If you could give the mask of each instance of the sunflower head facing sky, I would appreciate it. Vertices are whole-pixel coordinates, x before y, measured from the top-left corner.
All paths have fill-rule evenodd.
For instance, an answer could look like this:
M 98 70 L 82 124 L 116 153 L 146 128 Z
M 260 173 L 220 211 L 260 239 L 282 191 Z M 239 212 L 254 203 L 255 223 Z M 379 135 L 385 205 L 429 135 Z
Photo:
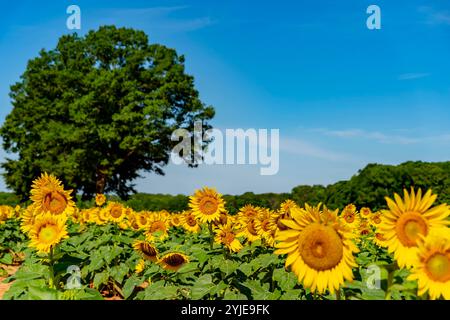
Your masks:
M 192 210 L 193 214 L 198 218 L 201 223 L 210 223 L 219 219 L 220 219 L 220 213 L 225 211 L 225 203 L 221 195 L 214 190 L 207 187 L 196 191 L 193 196 L 190 197 L 189 205 Z
M 312 207 L 306 204 L 304 209 L 291 209 L 291 219 L 284 219 L 280 221 L 289 229 L 277 232 L 276 241 L 276 254 L 287 254 L 286 267 L 290 267 L 297 276 L 299 281 L 313 292 L 324 293 L 327 289 L 332 293 L 339 289 L 346 279 L 350 282 L 353 278 L 352 267 L 356 266 L 354 255 L 358 250 L 353 241 L 354 234 L 342 221 L 337 215 L 337 211 L 331 211 L 325 208 L 321 211 L 320 205 Z
M 43 173 L 40 177 L 33 181 L 30 199 L 38 206 L 38 210 L 42 212 L 49 212 L 55 215 L 65 214 L 70 216 L 75 208 L 75 204 L 70 195 L 73 190 L 64 190 L 62 183 L 54 176 Z
M 403 200 L 398 194 L 394 194 L 394 200 L 387 197 L 386 199 L 389 210 L 383 210 L 381 224 L 379 228 L 381 232 L 386 240 L 385 242 L 389 252 L 394 253 L 394 257 L 401 268 L 406 267 L 408 268 L 412 266 L 418 253 L 418 241 L 421 237 L 425 237 L 436 228 L 444 227 L 450 223 L 447 219 L 450 212 L 447 203 L 432 207 L 437 197 L 430 189 L 422 196 L 421 188 L 416 193 L 412 187 L 410 194 L 405 188 Z

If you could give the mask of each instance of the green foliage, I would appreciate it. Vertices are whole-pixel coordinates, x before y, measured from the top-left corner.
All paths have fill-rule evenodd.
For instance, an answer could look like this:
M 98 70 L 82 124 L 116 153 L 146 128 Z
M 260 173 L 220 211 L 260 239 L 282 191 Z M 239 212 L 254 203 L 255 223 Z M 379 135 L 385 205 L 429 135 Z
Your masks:
M 48 171 L 61 178 L 66 186 L 90 198 L 95 192 L 115 192 L 124 199 L 134 190 L 131 182 L 145 171 L 163 175 L 163 168 L 168 162 L 171 151 L 176 142 L 170 140 L 173 130 L 183 128 L 192 131 L 194 121 L 202 119 L 204 130 L 211 127 L 205 122 L 214 116 L 214 109 L 203 104 L 194 85 L 194 78 L 185 73 L 184 57 L 177 54 L 175 50 L 158 44 L 149 44 L 147 35 L 141 31 L 111 26 L 104 26 L 81 37 L 76 34 L 62 36 L 54 50 L 41 50 L 38 57 L 30 60 L 19 82 L 11 86 L 12 111 L 7 117 L 0 131 L 5 151 L 18 155 L 18 159 L 8 159 L 2 165 L 7 186 L 21 196 L 27 196 L 32 181 L 43 171 Z

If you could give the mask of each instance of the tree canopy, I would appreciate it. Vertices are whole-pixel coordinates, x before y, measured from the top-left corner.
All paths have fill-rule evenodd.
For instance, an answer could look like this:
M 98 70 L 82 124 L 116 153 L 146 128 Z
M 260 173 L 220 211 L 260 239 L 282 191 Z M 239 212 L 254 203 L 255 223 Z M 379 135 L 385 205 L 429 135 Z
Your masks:
M 203 120 L 203 130 L 210 128 L 208 121 L 214 117 L 214 109 L 202 102 L 194 85 L 194 77 L 185 73 L 184 57 L 174 50 L 159 44 L 150 44 L 145 32 L 105 25 L 96 31 L 90 31 L 83 37 L 76 34 L 62 36 L 54 50 L 41 50 L 38 57 L 30 60 L 19 82 L 11 86 L 10 95 L 13 107 L 0 130 L 4 149 L 15 156 L 7 159 L 2 165 L 7 186 L 20 195 L 27 195 L 32 180 L 44 171 L 50 172 L 61 178 L 64 184 L 89 198 L 95 193 L 114 192 L 124 198 L 134 191 L 132 181 L 145 171 L 164 175 L 163 167 L 168 163 L 171 151 L 176 142 L 171 141 L 171 133 L 178 128 L 192 130 L 195 121 Z

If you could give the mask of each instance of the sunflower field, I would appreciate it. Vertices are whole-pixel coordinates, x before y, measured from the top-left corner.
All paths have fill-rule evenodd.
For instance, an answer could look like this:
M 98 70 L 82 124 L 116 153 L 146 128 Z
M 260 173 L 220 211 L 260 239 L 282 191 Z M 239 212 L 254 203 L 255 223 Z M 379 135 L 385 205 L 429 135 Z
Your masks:
M 374 212 L 369 208 L 358 208 L 350 204 L 340 210 L 332 210 L 323 205 L 301 207 L 291 200 L 283 202 L 278 211 L 246 204 L 233 215 L 228 213 L 222 196 L 214 190 L 206 187 L 195 192 L 190 198 L 189 207 L 183 212 L 153 211 L 136 211 L 101 194 L 95 196 L 95 206 L 85 209 L 77 208 L 71 194 L 55 176 L 45 173 L 34 181 L 30 195 L 31 204 L 26 207 L 0 206 L 0 276 L 3 299 L 70 300 L 90 300 L 97 299 L 120 300 L 204 299 L 215 300 L 311 300 L 450 299 L 450 207 L 446 204 L 434 205 L 437 196 L 430 190 L 405 190 L 403 195 L 394 194 L 392 199 L 386 197 L 386 209 Z

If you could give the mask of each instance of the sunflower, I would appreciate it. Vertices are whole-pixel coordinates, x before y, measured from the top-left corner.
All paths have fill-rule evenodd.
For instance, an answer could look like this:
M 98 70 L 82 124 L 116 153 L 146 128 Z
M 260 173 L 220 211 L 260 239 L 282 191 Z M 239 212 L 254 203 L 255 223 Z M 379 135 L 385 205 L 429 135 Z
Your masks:
M 63 239 L 68 238 L 68 235 L 66 227 L 66 218 L 63 216 L 55 216 L 48 212 L 47 213 L 37 216 L 35 220 L 32 228 L 29 233 L 30 241 L 31 239 L 29 246 L 35 248 L 38 252 L 45 253 L 49 253 L 52 246 L 54 246 L 59 243 Z
M 182 225 L 185 230 L 192 233 L 198 233 L 201 229 L 201 228 L 195 216 L 192 212 L 193 211 L 188 210 L 183 213 L 183 223 Z
M 126 216 L 126 209 L 124 208 L 122 204 L 115 202 L 110 201 L 112 202 L 109 202 L 105 209 L 107 213 L 109 221 L 117 223 L 120 223 Z
M 343 210 L 341 214 L 341 216 L 347 226 L 355 230 L 359 229 L 359 228 L 361 221 L 355 206 L 352 204 L 348 204 Z
M 254 242 L 260 239 L 260 235 L 258 233 L 256 229 L 256 218 L 241 218 L 243 219 L 239 219 L 238 225 L 240 226 L 240 232 L 238 233 L 238 237 L 242 237 L 246 238 L 249 243 Z
M 230 224 L 226 224 L 224 225 L 220 225 L 214 230 L 215 234 L 215 238 L 214 239 L 217 244 L 222 244 L 232 252 L 239 252 L 243 247 L 239 240 L 237 238 L 236 232 Z
M 7 214 L 1 211 L 0 212 L 0 225 L 4 224 L 8 219 L 8 218 Z
M 147 240 L 152 241 L 156 239 L 163 240 L 167 238 L 168 238 L 169 223 L 168 219 L 166 215 L 160 212 L 154 212 L 150 217 L 150 221 L 147 226 L 146 232 L 145 233 Z
M 33 203 L 33 204 L 29 205 L 22 213 L 20 217 L 21 221 L 21 226 L 20 228 L 23 233 L 28 233 L 32 228 L 33 227 L 36 216 L 40 215 L 41 213 L 38 209 L 37 205 Z
M 227 211 L 223 212 L 221 212 L 220 215 L 219 219 L 213 222 L 213 227 L 216 228 L 220 226 L 229 224 L 233 222 L 233 217 L 229 215 Z
M 93 216 L 92 219 L 95 223 L 99 225 L 103 225 L 107 224 L 110 219 L 109 210 L 106 208 L 102 208 L 98 207 L 96 208 L 91 208 L 91 212 Z
M 271 210 L 267 209 L 263 208 L 265 209 L 261 209 L 261 213 L 259 217 L 255 220 L 255 229 L 258 235 L 265 240 L 270 242 L 273 238 L 274 231 L 276 230 L 275 226 L 271 223 L 271 217 L 273 213 Z
M 443 204 L 433 207 L 432 206 L 435 201 L 437 196 L 429 189 L 422 198 L 422 192 L 420 188 L 416 194 L 412 188 L 409 194 L 405 188 L 404 193 L 404 201 L 398 194 L 394 194 L 395 201 L 387 197 L 385 198 L 387 202 L 389 210 L 382 210 L 382 221 L 379 228 L 386 239 L 387 248 L 390 253 L 394 252 L 394 257 L 401 268 L 406 267 L 411 267 L 418 253 L 417 240 L 422 236 L 426 237 L 429 233 L 435 229 L 448 225 L 450 223 L 446 219 L 449 215 L 450 211 L 447 205 Z
M 201 223 L 209 223 L 218 220 L 220 217 L 220 213 L 225 211 L 224 204 L 225 204 L 222 196 L 213 189 L 205 187 L 205 188 L 196 191 L 194 195 L 190 197 L 189 207 L 191 208 L 194 215 L 198 218 Z
M 418 295 L 423 296 L 427 291 L 431 299 L 437 299 L 441 296 L 450 301 L 450 228 L 434 229 L 425 239 L 418 239 L 418 254 L 412 270 L 408 280 L 418 280 Z
M 261 213 L 261 208 L 253 206 L 254 205 L 246 205 L 240 209 L 237 215 L 238 217 L 238 219 L 254 219 L 258 217 Z
M 134 231 L 138 231 L 142 229 L 141 228 L 137 222 L 136 216 L 134 215 L 132 215 L 128 220 L 128 222 L 130 229 Z
M 362 220 L 359 226 L 359 235 L 362 236 L 366 236 L 372 233 L 372 230 L 370 225 L 368 221 L 366 220 Z
M 366 218 L 366 219 L 370 217 L 372 214 L 372 212 L 370 208 L 366 207 L 362 207 L 360 210 L 360 215 L 362 218 Z
M 385 248 L 387 246 L 386 241 L 386 239 L 383 234 L 379 232 L 375 232 L 373 236 L 372 240 L 377 246 L 381 248 Z
M 56 215 L 65 214 L 70 215 L 74 209 L 75 205 L 70 194 L 72 190 L 65 191 L 61 182 L 55 177 L 44 172 L 40 177 L 33 181 L 30 199 L 37 205 L 39 211 L 44 212 L 49 212 Z
M 381 224 L 382 220 L 381 212 L 375 212 L 369 217 L 369 221 L 371 225 L 376 227 Z
M 140 260 L 139 261 L 135 267 L 135 273 L 138 274 L 142 273 L 145 269 L 145 260 L 142 259 Z
M 146 259 L 153 262 L 157 262 L 158 260 L 158 251 L 155 246 L 154 246 L 149 242 L 148 241 L 136 240 L 133 244 L 133 248 L 141 255 Z
M 331 211 L 326 208 L 321 211 L 320 206 L 312 207 L 306 204 L 304 209 L 291 209 L 292 220 L 283 219 L 282 222 L 290 229 L 277 232 L 276 254 L 287 254 L 286 267 L 291 266 L 292 270 L 297 276 L 299 281 L 313 292 L 317 291 L 322 294 L 328 289 L 333 294 L 346 280 L 351 281 L 353 277 L 352 268 L 357 266 L 353 254 L 358 251 L 352 240 L 354 235 L 348 227 L 337 217 L 337 211 Z
M 184 265 L 189 262 L 189 258 L 185 255 L 181 253 L 169 253 L 165 255 L 157 262 L 164 268 L 164 269 L 176 272 L 177 271 Z
M 100 207 L 104 205 L 106 201 L 107 200 L 105 195 L 103 194 L 96 194 L 95 199 L 95 201 L 96 205 Z
M 285 200 L 280 206 L 280 211 L 282 215 L 286 215 L 285 217 L 286 219 L 289 215 L 290 217 L 290 212 L 293 208 L 297 208 L 298 210 L 298 206 L 293 200 L 287 199 L 289 200 Z
M 183 222 L 182 215 L 178 213 L 175 213 L 170 216 L 170 226 L 175 227 L 179 227 L 181 226 Z
M 148 226 L 150 222 L 150 213 L 146 211 L 142 211 L 142 212 L 137 213 L 135 219 L 136 217 L 136 222 L 140 228 L 141 229 L 146 229 Z

